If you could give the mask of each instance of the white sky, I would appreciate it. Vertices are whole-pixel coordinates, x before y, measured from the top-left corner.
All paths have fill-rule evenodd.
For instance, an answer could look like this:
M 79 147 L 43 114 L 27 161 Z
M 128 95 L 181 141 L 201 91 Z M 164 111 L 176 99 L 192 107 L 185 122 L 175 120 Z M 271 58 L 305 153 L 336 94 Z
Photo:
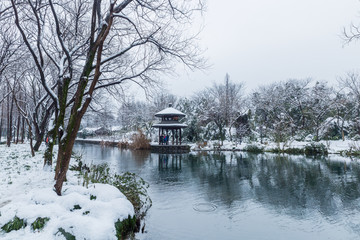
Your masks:
M 215 82 L 223 82 L 226 72 L 232 81 L 245 83 L 247 92 L 251 92 L 258 86 L 269 83 L 294 78 L 301 79 L 310 77 L 315 80 L 324 80 L 330 83 L 336 83 L 336 79 L 349 71 L 360 69 L 360 43 L 354 43 L 344 46 L 341 37 L 343 28 L 349 26 L 352 22 L 356 24 L 360 23 L 360 2 L 355 0 L 207 0 L 207 11 L 204 15 L 205 28 L 201 34 L 200 45 L 207 50 L 205 54 L 212 66 L 204 73 L 199 71 L 186 73 L 180 68 L 177 76 L 162 79 L 171 93 L 181 96 L 190 96 L 195 92 L 210 86 Z

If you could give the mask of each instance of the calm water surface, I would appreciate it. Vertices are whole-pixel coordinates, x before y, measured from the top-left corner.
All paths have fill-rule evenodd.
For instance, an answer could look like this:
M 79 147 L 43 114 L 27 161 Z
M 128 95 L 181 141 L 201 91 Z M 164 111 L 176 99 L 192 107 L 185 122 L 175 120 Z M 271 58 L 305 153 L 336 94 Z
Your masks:
M 84 162 L 97 164 L 106 162 L 118 173 L 128 171 L 136 173 L 150 183 L 149 194 L 153 201 L 153 205 L 146 218 L 146 233 L 136 235 L 136 239 L 270 239 L 360 239 L 360 162 L 345 163 L 333 157 L 316 159 L 297 156 L 263 154 L 257 155 L 242 153 L 198 153 L 175 155 L 168 155 L 145 152 L 133 152 L 110 147 L 102 148 L 97 145 L 84 145 L 76 144 L 74 150 L 82 153 Z

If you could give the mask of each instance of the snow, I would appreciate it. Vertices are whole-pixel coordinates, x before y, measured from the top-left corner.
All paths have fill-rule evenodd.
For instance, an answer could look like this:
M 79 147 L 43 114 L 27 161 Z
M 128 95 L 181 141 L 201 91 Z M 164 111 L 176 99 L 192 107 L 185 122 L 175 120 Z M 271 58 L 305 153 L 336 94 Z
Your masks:
M 180 123 L 168 123 L 170 124 L 164 123 L 156 123 L 158 124 L 154 124 L 151 126 L 156 128 L 163 127 L 174 127 L 185 128 L 189 125 L 186 124 Z
M 78 185 L 79 181 L 74 172 L 68 171 L 67 177 L 68 181 L 64 183 L 63 190 L 63 196 L 57 196 L 53 189 L 54 181 L 53 179 L 54 175 L 53 169 L 49 169 L 43 170 L 43 150 L 39 152 L 32 158 L 28 148 L 28 144 L 13 145 L 9 148 L 4 145 L 0 145 L 0 195 L 0 227 L 11 220 L 16 216 L 27 221 L 27 226 L 17 231 L 12 231 L 9 233 L 0 232 L 0 239 L 65 239 L 63 235 L 59 232 L 59 228 L 63 228 L 67 232 L 71 233 L 78 239 L 116 239 L 114 223 L 119 219 L 122 220 L 130 215 L 134 216 L 134 210 L 132 205 L 118 189 L 110 185 L 102 184 L 89 184 L 88 188 Z M 50 219 L 41 231 L 31 229 L 31 224 L 39 217 L 49 217 Z M 74 205 L 79 205 L 82 209 L 74 209 Z M 90 195 L 97 196 L 95 200 L 90 199 Z
M 174 108 L 170 107 L 167 108 L 155 114 L 156 117 L 161 117 L 165 115 L 181 116 L 185 117 L 186 115 L 178 110 Z
M 220 147 L 220 141 L 207 141 L 206 145 L 199 147 L 199 143 L 195 143 L 189 144 L 192 150 L 198 151 L 199 150 L 213 150 L 215 146 L 219 146 L 219 150 L 243 150 L 248 144 L 257 145 L 267 151 L 280 147 L 282 149 L 295 148 L 299 148 L 303 149 L 307 145 L 312 143 L 323 144 L 327 147 L 329 154 L 339 154 L 343 151 L 347 151 L 351 149 L 355 150 L 360 150 L 360 141 L 348 140 L 335 140 L 325 141 L 325 140 L 317 142 L 307 141 L 291 141 L 284 143 L 279 143 L 263 141 L 263 145 L 259 142 L 245 142 L 245 141 L 240 144 L 236 144 L 235 142 L 225 140 Z

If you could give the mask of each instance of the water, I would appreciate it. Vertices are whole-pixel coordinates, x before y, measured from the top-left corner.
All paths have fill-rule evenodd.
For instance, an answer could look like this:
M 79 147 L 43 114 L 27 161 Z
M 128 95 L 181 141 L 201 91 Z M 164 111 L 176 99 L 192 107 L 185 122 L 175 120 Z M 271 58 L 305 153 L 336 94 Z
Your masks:
M 145 232 L 136 235 L 137 239 L 274 239 L 360 239 L 360 163 L 331 160 L 327 158 L 314 159 L 301 156 L 257 155 L 242 153 L 202 153 L 175 155 L 167 155 L 144 152 L 134 152 L 112 148 L 102 148 L 96 145 L 83 145 L 77 144 L 74 150 L 82 152 L 84 161 L 96 164 L 106 162 L 118 173 L 128 171 L 137 173 L 150 184 L 149 192 L 154 204 L 147 214 Z

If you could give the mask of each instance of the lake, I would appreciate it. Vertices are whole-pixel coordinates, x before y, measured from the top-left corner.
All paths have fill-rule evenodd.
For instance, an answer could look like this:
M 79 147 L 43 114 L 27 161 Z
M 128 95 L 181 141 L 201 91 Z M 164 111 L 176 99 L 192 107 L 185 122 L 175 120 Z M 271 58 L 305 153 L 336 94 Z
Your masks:
M 141 151 L 120 150 L 112 147 L 102 148 L 98 145 L 86 144 L 75 144 L 74 151 L 83 153 L 83 161 L 88 164 L 108 163 L 115 172 L 120 173 L 128 171 L 136 173 L 150 184 L 148 191 L 153 203 L 145 220 L 145 233 L 137 233 L 136 239 L 258 239 L 337 239 L 360 239 L 360 164 L 356 161 L 341 161 L 338 156 L 315 158 L 309 158 L 302 156 L 267 154 L 250 154 L 239 152 L 173 154 L 160 154 Z

